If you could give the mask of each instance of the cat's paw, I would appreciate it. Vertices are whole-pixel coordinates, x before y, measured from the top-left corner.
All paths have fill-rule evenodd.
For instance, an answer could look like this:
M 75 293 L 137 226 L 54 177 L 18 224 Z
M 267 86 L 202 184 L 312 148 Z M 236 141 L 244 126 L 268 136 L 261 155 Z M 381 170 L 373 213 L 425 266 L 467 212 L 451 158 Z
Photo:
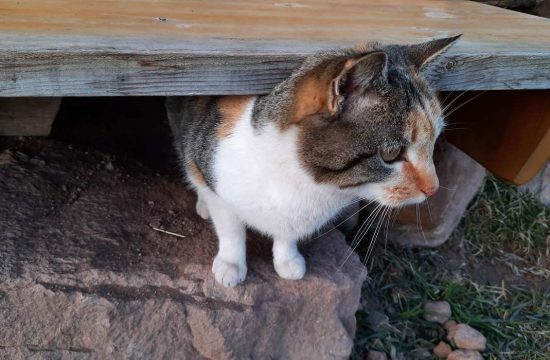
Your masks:
M 280 262 L 274 262 L 274 266 L 277 273 L 280 277 L 286 279 L 295 280 L 302 279 L 306 271 L 306 267 L 305 260 L 302 255 L 298 253 L 296 256 L 288 260 Z
M 224 285 L 224 286 L 233 287 L 242 282 L 246 277 L 247 269 L 246 264 L 240 264 L 232 263 L 222 259 L 217 255 L 213 262 L 212 271 L 215 277 L 216 281 Z
M 208 219 L 210 215 L 205 201 L 204 201 L 199 198 L 199 199 L 196 204 L 196 211 L 199 216 L 205 220 L 207 220 Z

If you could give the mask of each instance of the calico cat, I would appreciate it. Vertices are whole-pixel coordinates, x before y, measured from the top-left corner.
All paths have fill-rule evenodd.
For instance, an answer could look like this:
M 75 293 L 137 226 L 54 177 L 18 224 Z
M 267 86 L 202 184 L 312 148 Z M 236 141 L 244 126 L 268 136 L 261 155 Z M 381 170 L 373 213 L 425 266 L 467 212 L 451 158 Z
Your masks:
M 303 64 L 266 96 L 176 97 L 167 99 L 167 110 L 176 148 L 186 176 L 198 194 L 197 213 L 205 219 L 211 218 L 219 240 L 219 250 L 211 268 L 216 280 L 226 286 L 234 286 L 243 281 L 247 273 L 245 235 L 245 228 L 250 227 L 273 238 L 273 264 L 279 276 L 286 279 L 302 279 L 306 269 L 305 262 L 297 247 L 297 242 L 318 230 L 336 215 L 343 207 L 359 198 L 375 201 L 386 206 L 393 207 L 422 202 L 438 189 L 438 180 L 432 159 L 434 143 L 443 126 L 442 110 L 435 92 L 421 74 L 421 68 L 457 40 L 458 36 L 409 46 L 373 44 L 362 48 L 319 53 L 306 59 Z

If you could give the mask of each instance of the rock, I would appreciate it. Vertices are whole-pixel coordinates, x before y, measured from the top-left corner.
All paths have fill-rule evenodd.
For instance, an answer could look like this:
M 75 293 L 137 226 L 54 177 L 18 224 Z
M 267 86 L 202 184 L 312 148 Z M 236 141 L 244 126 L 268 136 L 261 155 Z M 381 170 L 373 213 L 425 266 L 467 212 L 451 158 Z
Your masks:
M 451 308 L 449 303 L 445 301 L 439 301 L 435 302 L 426 302 L 424 306 L 424 313 L 423 315 L 426 321 L 436 322 L 440 324 L 444 324 L 447 320 L 448 321 L 451 315 Z
M 528 183 L 519 187 L 520 191 L 523 191 L 531 193 L 534 196 L 542 203 L 550 207 L 550 163 L 549 161 L 534 178 Z
M 105 165 L 105 169 L 109 171 L 114 171 L 114 169 L 115 169 L 113 164 L 111 163 L 113 162 L 108 161 Z
M 481 354 L 477 351 L 469 350 L 455 350 L 448 355 L 447 360 L 483 360 L 483 358 Z
M 387 353 L 371 350 L 369 350 L 367 356 L 367 360 L 387 360 L 388 358 L 386 354 Z
M 451 331 L 451 329 L 455 327 L 457 324 L 457 322 L 453 320 L 448 320 L 443 326 L 447 331 Z
M 446 338 L 457 346 L 460 349 L 473 350 L 484 351 L 486 347 L 486 338 L 478 331 L 466 324 L 458 324 L 450 330 Z
M 438 192 L 417 208 L 415 205 L 404 207 L 397 218 L 395 225 L 391 229 L 387 238 L 404 246 L 414 246 L 433 247 L 441 245 L 447 240 L 458 224 L 463 216 L 467 206 L 480 189 L 485 175 L 485 169 L 468 156 L 453 145 L 441 140 L 436 145 L 434 156 L 434 161 L 441 186 Z
M 13 153 L 9 150 L 5 150 L 5 151 L 0 152 L 0 166 L 12 164 L 15 161 Z
M 440 341 L 436 347 L 433 350 L 434 355 L 438 358 L 447 358 L 450 353 L 452 352 L 452 348 L 448 344 L 443 341 Z
M 378 331 L 383 329 L 389 325 L 389 317 L 382 313 L 377 311 L 369 311 L 367 318 L 367 321 L 369 325 L 374 331 Z
M 195 197 L 178 178 L 159 176 L 140 165 L 117 163 L 130 178 L 115 177 L 102 167 L 89 176 L 88 169 L 100 162 L 104 155 L 93 151 L 86 155 L 76 147 L 70 151 L 66 145 L 45 140 L 36 140 L 28 153 L 34 155 L 39 152 L 49 165 L 38 170 L 27 162 L 0 166 L 0 325 L 0 358 L 79 358 L 108 359 L 134 358 L 157 359 L 237 359 L 250 358 L 319 359 L 348 358 L 352 349 L 355 327 L 355 316 L 366 271 L 355 254 L 345 261 L 349 249 L 341 233 L 334 231 L 302 247 L 308 266 L 306 277 L 300 281 L 290 281 L 278 278 L 273 268 L 270 242 L 254 234 L 249 234 L 248 275 L 244 284 L 231 289 L 217 284 L 210 271 L 217 245 L 212 227 L 195 214 Z M 60 183 L 70 188 L 83 187 L 78 197 L 71 200 L 69 194 L 60 190 Z M 181 237 L 153 230 L 148 223 L 158 224 Z M 142 206 L 144 199 L 151 199 L 157 206 Z M 170 214 L 169 209 L 177 209 L 177 215 Z M 8 195 L 14 192 L 18 194 L 15 200 Z

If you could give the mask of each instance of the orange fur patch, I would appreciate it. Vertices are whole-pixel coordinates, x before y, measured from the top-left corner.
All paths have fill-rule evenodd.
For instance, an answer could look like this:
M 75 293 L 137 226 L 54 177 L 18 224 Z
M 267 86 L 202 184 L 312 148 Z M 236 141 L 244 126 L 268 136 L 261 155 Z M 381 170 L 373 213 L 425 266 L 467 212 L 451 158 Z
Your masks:
M 191 161 L 187 163 L 187 171 L 190 177 L 192 177 L 195 182 L 200 185 L 206 185 L 206 182 L 203 174 L 200 170 L 197 165 L 194 161 Z
M 298 123 L 303 119 L 308 116 L 326 111 L 333 115 L 337 110 L 339 97 L 338 88 L 341 77 L 361 59 L 347 59 L 347 60 L 334 63 L 327 66 L 322 69 L 315 69 L 297 83 L 293 101 L 292 116 L 291 123 Z
M 216 130 L 216 135 L 218 139 L 226 138 L 232 134 L 236 124 L 245 111 L 248 104 L 252 97 L 253 96 L 223 96 L 218 102 L 218 108 L 221 118 L 221 122 Z

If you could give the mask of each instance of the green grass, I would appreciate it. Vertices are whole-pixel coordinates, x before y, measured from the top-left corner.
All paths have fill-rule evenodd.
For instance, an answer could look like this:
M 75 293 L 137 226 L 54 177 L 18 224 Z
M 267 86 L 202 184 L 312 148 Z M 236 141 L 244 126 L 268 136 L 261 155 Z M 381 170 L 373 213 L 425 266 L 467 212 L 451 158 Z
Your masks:
M 431 350 L 439 341 L 445 338 L 446 332 L 440 325 L 423 320 L 423 304 L 430 300 L 444 300 L 450 302 L 454 321 L 468 324 L 482 332 L 488 341 L 484 357 L 490 359 L 550 359 L 550 289 L 540 291 L 528 287 L 492 286 L 476 284 L 467 273 L 447 270 L 446 258 L 435 249 L 406 250 L 392 246 L 378 244 L 369 266 L 371 280 L 364 289 L 363 297 L 367 302 L 366 310 L 357 312 L 358 325 L 353 359 L 365 358 L 365 349 L 384 351 L 397 360 L 401 352 L 405 359 L 426 358 L 415 354 L 417 349 Z M 518 192 L 515 188 L 490 177 L 486 182 L 481 192 L 472 203 L 459 231 L 465 235 L 465 247 L 473 253 L 466 257 L 473 262 L 484 258 L 497 259 L 509 250 L 527 258 L 534 254 L 544 254 L 548 247 L 550 215 L 549 209 L 538 203 L 532 196 Z M 381 312 L 389 318 L 386 324 L 373 328 L 368 318 L 369 312 Z M 528 267 L 533 265 L 525 262 L 522 266 Z M 520 271 L 518 277 L 526 273 Z
M 550 241 L 550 209 L 537 201 L 531 194 L 519 192 L 515 186 L 504 183 L 493 177 L 487 177 L 482 190 L 471 205 L 463 222 L 466 238 L 475 246 L 479 253 L 486 255 L 493 254 L 505 246 L 511 247 L 522 255 L 530 254 L 535 250 L 543 248 L 547 249 Z
M 424 250 L 404 252 L 388 247 L 375 257 L 377 263 L 371 272 L 372 282 L 365 290 L 364 296 L 375 296 L 381 304 L 380 308 L 389 318 L 388 326 L 376 329 L 371 328 L 367 319 L 368 313 L 361 311 L 357 313 L 358 327 L 356 346 L 384 351 L 410 354 L 416 348 L 432 349 L 445 335 L 445 331 L 437 324 L 425 321 L 422 317 L 422 309 L 424 302 L 432 300 L 445 300 L 451 304 L 454 321 L 468 324 L 482 332 L 488 339 L 488 348 L 485 354 L 489 359 L 550 359 L 550 292 L 541 293 L 536 291 L 516 288 L 505 288 L 479 285 L 466 278 L 454 277 L 442 270 L 441 260 L 435 251 Z M 388 271 L 388 263 L 392 270 Z

